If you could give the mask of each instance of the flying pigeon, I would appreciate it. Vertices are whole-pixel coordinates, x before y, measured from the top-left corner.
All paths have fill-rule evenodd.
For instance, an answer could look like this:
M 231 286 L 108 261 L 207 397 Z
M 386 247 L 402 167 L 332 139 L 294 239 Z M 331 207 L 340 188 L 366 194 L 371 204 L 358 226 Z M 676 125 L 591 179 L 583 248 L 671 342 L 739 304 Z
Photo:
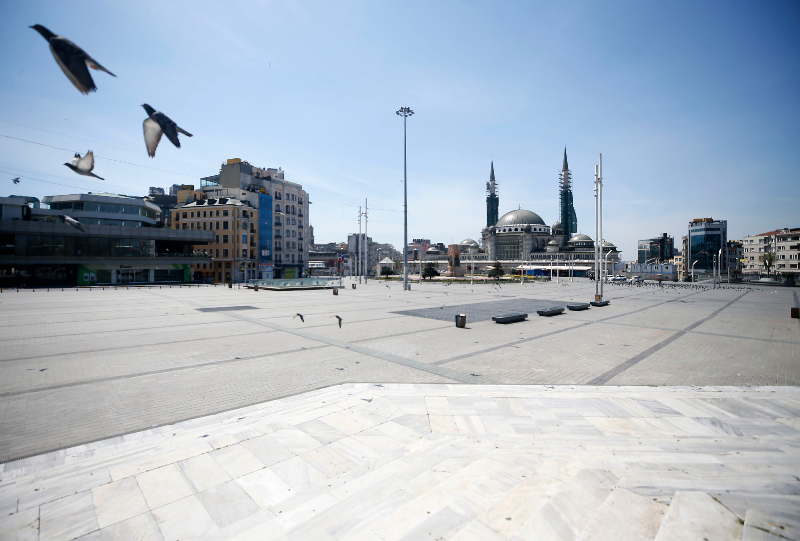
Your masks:
M 171 119 L 159 111 L 157 111 L 147 104 L 141 106 L 146 110 L 148 117 L 143 123 L 144 136 L 148 154 L 151 158 L 155 156 L 155 152 L 161 138 L 162 134 L 166 134 L 167 138 L 178 148 L 180 148 L 180 142 L 178 138 L 178 132 L 192 138 L 192 135 L 176 125 Z
M 12 182 L 15 184 L 19 184 L 20 183 L 20 179 L 21 178 L 17 177 L 13 179 L 12 178 Z
M 49 42 L 51 52 L 62 70 L 77 89 L 82 93 L 87 94 L 97 90 L 88 68 L 90 67 L 94 69 L 103 71 L 115 77 L 116 76 L 97 62 L 82 49 L 62 36 L 57 35 L 41 25 L 30 26 L 39 33 Z
M 302 314 L 298 313 L 296 313 L 293 317 L 292 319 L 299 317 L 304 324 L 304 318 Z
M 85 231 L 82 226 L 78 221 L 71 217 L 66 215 L 59 215 L 63 220 L 63 222 L 70 225 L 83 232 L 85 232 Z
M 64 165 L 68 167 L 78 174 L 86 176 L 91 176 L 101 180 L 105 180 L 104 178 L 100 177 L 92 172 L 94 167 L 94 158 L 93 151 L 89 150 L 81 159 L 80 153 L 76 153 L 71 163 L 64 163 Z
M 336 315 L 330 317 L 333 318 L 335 317 L 338 321 L 339 327 L 340 329 L 342 326 L 342 319 L 340 316 Z

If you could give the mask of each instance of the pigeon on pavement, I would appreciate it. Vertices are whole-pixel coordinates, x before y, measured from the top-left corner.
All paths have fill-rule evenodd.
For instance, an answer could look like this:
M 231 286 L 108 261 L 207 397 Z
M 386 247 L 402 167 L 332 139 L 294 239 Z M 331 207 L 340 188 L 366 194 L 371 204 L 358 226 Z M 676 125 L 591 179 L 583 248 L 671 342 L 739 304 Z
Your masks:
M 151 158 L 155 156 L 156 149 L 160 141 L 162 134 L 166 134 L 167 138 L 178 148 L 180 148 L 180 142 L 177 136 L 179 132 L 191 138 L 192 135 L 176 125 L 177 124 L 164 114 L 154 109 L 146 103 L 141 106 L 146 110 L 148 117 L 143 123 L 144 136 L 148 154 Z
M 85 232 L 85 231 L 82 226 L 78 221 L 71 217 L 66 215 L 59 215 L 63 220 L 63 222 L 70 225 L 83 232 Z
M 88 68 L 90 67 L 94 69 L 103 71 L 115 77 L 115 75 L 101 65 L 78 46 L 65 38 L 55 34 L 43 26 L 38 24 L 30 27 L 40 33 L 49 43 L 51 52 L 62 70 L 77 89 L 82 93 L 87 94 L 97 90 Z
M 298 313 L 296 313 L 293 317 L 292 319 L 299 317 L 304 324 L 304 318 L 302 314 Z
M 339 327 L 340 329 L 342 326 L 342 319 L 340 316 L 336 315 L 330 317 L 333 318 L 335 317 L 338 321 Z
M 94 158 L 93 151 L 89 150 L 81 159 L 80 153 L 76 153 L 71 163 L 64 163 L 64 165 L 68 167 L 78 174 L 86 176 L 91 176 L 101 180 L 105 180 L 104 178 L 100 177 L 92 172 L 94 167 Z

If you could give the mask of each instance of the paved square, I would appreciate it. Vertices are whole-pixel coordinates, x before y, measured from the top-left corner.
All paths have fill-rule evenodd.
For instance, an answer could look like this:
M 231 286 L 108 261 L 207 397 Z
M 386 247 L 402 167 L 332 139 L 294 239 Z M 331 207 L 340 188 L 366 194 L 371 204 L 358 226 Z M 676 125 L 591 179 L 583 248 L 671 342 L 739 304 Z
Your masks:
M 558 305 L 592 299 L 594 284 L 581 280 L 563 283 L 446 285 L 437 283 L 414 284 L 408 293 L 396 283 L 371 282 L 333 296 L 330 291 L 258 291 L 212 287 L 55 289 L 0 292 L 0 346 L 0 461 L 6 461 L 272 400 L 342 383 L 378 382 L 425 383 L 646 385 L 797 385 L 800 381 L 800 324 L 788 314 L 799 299 L 790 288 L 679 289 L 606 285 L 610 306 L 545 318 L 530 311 L 529 321 L 498 326 L 488 319 L 515 306 Z M 467 313 L 467 329 L 456 329 L 451 313 L 443 319 L 415 316 L 448 311 Z M 302 312 L 306 323 L 292 316 Z M 334 315 L 344 318 L 340 329 Z

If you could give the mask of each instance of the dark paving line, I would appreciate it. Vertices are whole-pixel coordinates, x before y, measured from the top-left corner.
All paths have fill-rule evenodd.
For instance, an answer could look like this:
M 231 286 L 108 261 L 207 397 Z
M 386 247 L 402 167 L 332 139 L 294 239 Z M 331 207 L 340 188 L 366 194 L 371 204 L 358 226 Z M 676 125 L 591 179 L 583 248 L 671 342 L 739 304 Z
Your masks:
M 708 316 L 699 320 L 640 353 L 628 360 L 589 381 L 586 385 L 603 385 L 611 379 L 655 353 L 686 334 L 693 329 L 712 319 L 724 310 L 745 296 L 750 291 L 746 291 L 737 297 L 716 310 Z
M 228 321 L 222 320 L 220 321 L 214 321 L 198 323 L 193 323 L 174 325 L 164 325 L 152 327 L 130 328 L 113 330 L 82 332 L 76 332 L 61 334 L 38 335 L 19 338 L 8 338 L 0 339 L 0 343 L 23 340 L 44 340 L 54 338 L 67 337 L 71 337 L 75 338 L 83 336 L 98 334 L 137 332 L 154 330 L 171 329 L 186 327 L 198 327 L 204 325 L 216 325 L 224 323 L 235 323 Z
M 542 338 L 569 331 L 580 327 L 598 323 L 602 323 L 614 318 L 626 316 L 647 310 L 668 303 L 676 301 L 680 299 L 671 299 L 659 303 L 624 313 L 604 318 L 599 320 L 586 322 L 580 325 L 576 325 L 566 328 L 527 338 L 488 348 L 471 353 L 465 354 L 450 358 L 432 362 L 429 364 L 437 366 L 460 360 L 514 346 L 519 344 L 533 341 Z
M 112 376 L 63 384 L 40 387 L 17 391 L 11 391 L 0 393 L 0 398 L 22 395 L 72 387 L 91 384 L 146 376 L 181 371 L 210 366 L 246 361 L 261 358 L 276 356 L 306 351 L 321 349 L 329 346 L 313 346 L 254 356 L 221 360 L 149 371 Z
M 23 361 L 27 360 L 40 359 L 85 353 L 93 353 L 107 351 L 116 351 L 126 349 L 133 349 L 153 346 L 173 344 L 195 342 L 210 340 L 218 340 L 221 338 L 231 338 L 230 334 L 222 337 L 218 336 L 202 338 L 194 338 L 183 340 L 173 340 L 161 342 L 150 342 L 136 345 L 97 349 L 61 352 L 52 354 L 6 359 L 0 359 L 0 363 L 4 362 Z M 232 337 L 259 335 L 264 333 L 254 332 L 239 334 Z

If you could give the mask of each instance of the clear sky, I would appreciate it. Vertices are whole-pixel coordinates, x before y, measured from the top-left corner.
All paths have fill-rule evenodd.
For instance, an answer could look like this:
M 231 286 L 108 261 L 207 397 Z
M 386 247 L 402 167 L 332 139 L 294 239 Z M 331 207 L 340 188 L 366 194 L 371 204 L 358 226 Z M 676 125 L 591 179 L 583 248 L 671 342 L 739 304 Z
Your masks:
M 317 242 L 341 240 L 357 229 L 357 206 L 370 199 L 369 234 L 377 241 L 402 245 L 403 126 L 395 111 L 406 104 L 417 113 L 408 120 L 409 239 L 421 237 L 447 243 L 478 237 L 485 222 L 485 187 L 492 159 L 500 189 L 500 215 L 521 206 L 540 214 L 548 225 L 558 220 L 558 178 L 564 146 L 568 150 L 579 230 L 594 237 L 593 173 L 598 151 L 604 154 L 605 237 L 623 250 L 623 259 L 635 259 L 636 240 L 668 233 L 679 241 L 692 217 L 727 219 L 731 239 L 780 227 L 800 227 L 800 3 L 792 1 L 708 2 L 302 2 L 5 2 L 0 26 L 2 54 L 0 65 L 0 193 L 37 196 L 94 191 L 146 195 L 148 187 L 193 182 L 217 172 L 224 159 L 238 157 L 262 167 L 283 167 L 288 180 L 302 183 L 313 203 L 309 211 Z M 119 78 L 92 71 L 98 93 L 80 95 L 58 68 L 44 39 L 28 26 L 39 23 L 77 43 Z M 143 102 L 165 113 L 195 137 L 183 137 L 181 150 L 163 139 L 154 160 L 146 156 L 142 134 Z M 98 181 L 76 175 L 61 164 L 90 148 L 96 152 Z

